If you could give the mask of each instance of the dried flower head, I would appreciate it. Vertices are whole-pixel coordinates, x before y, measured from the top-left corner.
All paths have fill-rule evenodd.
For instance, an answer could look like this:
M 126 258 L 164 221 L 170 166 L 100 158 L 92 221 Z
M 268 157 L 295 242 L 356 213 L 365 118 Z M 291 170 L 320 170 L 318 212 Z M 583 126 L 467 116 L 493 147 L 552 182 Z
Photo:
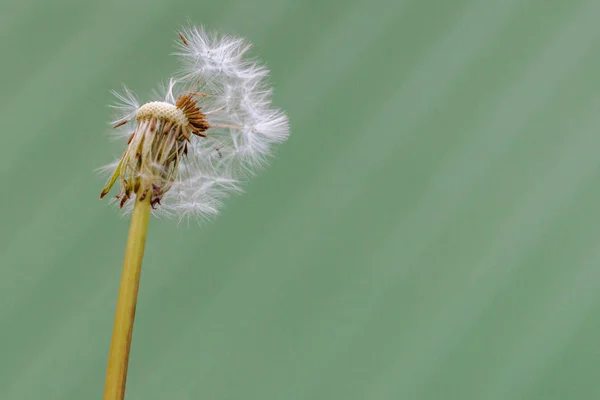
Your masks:
M 119 114 L 112 124 L 127 141 L 127 147 L 120 160 L 104 168 L 114 171 L 101 195 L 102 199 L 115 183 L 119 182 L 120 190 L 116 197 L 121 208 L 130 209 L 129 200 L 139 195 L 142 200 L 148 196 L 156 212 L 181 218 L 197 217 L 204 218 L 216 214 L 224 196 L 233 191 L 239 191 L 243 181 L 263 166 L 270 155 L 272 145 L 284 141 L 289 132 L 287 115 L 271 106 L 271 90 L 265 81 L 269 71 L 257 61 L 246 57 L 251 45 L 242 38 L 217 35 L 196 27 L 188 27 L 179 32 L 179 51 L 174 54 L 182 60 L 182 69 L 176 77 L 171 79 L 161 95 L 157 94 L 153 100 L 141 105 L 132 91 L 126 88 L 123 93 L 115 93 L 119 103 L 113 106 Z

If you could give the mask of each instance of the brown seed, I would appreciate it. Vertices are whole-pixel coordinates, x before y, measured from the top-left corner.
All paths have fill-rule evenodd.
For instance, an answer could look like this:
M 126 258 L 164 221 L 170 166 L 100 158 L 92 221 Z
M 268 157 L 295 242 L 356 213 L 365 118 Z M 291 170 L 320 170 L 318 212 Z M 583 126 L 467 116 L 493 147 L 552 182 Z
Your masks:
M 188 42 L 187 41 L 181 33 L 179 33 L 179 36 L 181 40 L 185 46 L 188 46 Z
M 174 123 L 171 121 L 167 121 L 163 128 L 163 132 L 164 134 L 168 134 L 173 126 Z
M 121 121 L 113 126 L 115 128 L 117 128 L 124 125 L 128 122 L 129 122 L 128 120 L 124 120 L 122 121 Z
M 190 138 L 190 133 L 187 126 L 182 126 L 182 133 L 185 140 L 189 142 Z

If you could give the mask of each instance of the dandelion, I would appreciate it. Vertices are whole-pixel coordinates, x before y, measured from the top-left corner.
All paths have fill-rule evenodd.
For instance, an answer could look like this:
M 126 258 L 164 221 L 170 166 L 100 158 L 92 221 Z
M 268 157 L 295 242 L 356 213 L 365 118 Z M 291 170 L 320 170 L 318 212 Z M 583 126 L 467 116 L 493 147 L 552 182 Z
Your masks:
M 100 197 L 106 196 L 115 185 L 118 189 L 115 200 L 119 207 L 132 215 L 110 351 L 104 399 L 122 399 L 124 395 L 127 366 L 146 233 L 151 213 L 182 219 L 202 220 L 217 215 L 224 198 L 229 194 L 241 191 L 246 180 L 265 166 L 275 144 L 283 142 L 287 138 L 289 129 L 287 115 L 271 106 L 272 91 L 266 81 L 268 70 L 255 59 L 248 56 L 251 46 L 245 39 L 231 36 L 221 36 L 193 26 L 182 29 L 179 33 L 178 51 L 174 54 L 181 60 L 181 68 L 151 100 L 142 104 L 134 93 L 126 87 L 121 93 L 114 92 L 119 103 L 112 105 L 118 114 L 113 123 L 118 135 L 128 142 L 122 158 L 102 169 L 113 171 Z

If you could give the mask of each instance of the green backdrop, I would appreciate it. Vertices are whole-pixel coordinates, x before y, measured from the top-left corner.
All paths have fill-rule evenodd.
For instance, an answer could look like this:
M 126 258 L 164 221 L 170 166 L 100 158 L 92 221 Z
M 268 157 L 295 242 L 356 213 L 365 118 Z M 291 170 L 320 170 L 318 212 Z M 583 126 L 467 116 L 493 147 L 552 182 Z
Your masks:
M 437 399 L 443 400 L 600 399 L 600 184 L 600 25 L 599 0 L 227 0 L 215 1 L 155 0 L 83 2 L 72 0 L 1 0 L 0 5 L 0 181 L 0 400 L 101 399 L 128 221 L 97 197 L 105 182 L 93 169 L 113 160 L 123 146 L 107 139 L 111 90 L 125 83 L 145 98 L 177 65 L 171 54 L 177 28 L 188 19 L 216 30 L 247 36 L 271 69 L 276 104 L 289 112 L 292 132 L 268 170 L 249 185 L 245 194 L 231 199 L 218 219 L 199 228 L 162 219 L 151 221 L 130 364 L 127 399 L 322 400 Z

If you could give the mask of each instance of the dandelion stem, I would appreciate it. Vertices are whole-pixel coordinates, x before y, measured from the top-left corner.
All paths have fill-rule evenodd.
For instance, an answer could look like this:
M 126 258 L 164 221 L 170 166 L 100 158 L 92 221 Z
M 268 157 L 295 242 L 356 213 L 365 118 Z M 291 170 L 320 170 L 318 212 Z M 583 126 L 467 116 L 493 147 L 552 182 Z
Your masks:
M 103 400 L 123 400 L 125 391 L 127 371 L 130 349 L 137 299 L 143 256 L 151 210 L 150 196 L 146 196 L 144 200 L 139 200 L 140 196 L 136 196 L 136 200 L 132 216 L 125 254 L 123 269 L 117 303 L 108 363 L 104 395 Z

